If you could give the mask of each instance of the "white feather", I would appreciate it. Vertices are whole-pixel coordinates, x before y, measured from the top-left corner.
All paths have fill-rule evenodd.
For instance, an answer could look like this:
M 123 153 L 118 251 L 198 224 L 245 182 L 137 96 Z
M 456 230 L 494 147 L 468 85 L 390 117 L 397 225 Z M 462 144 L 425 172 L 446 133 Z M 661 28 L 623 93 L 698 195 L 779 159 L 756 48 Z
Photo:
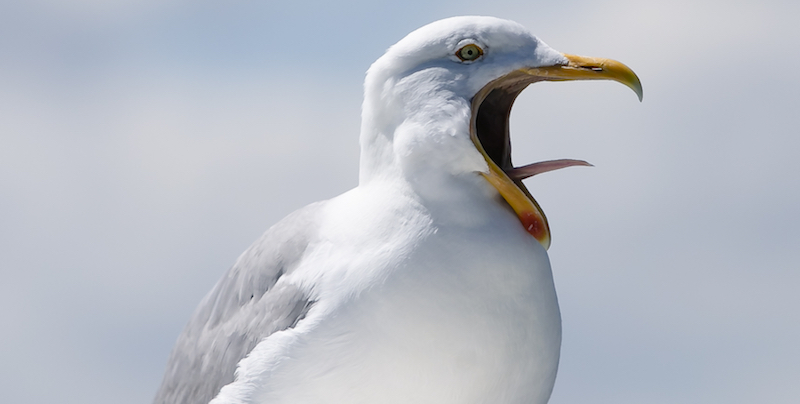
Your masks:
M 520 226 L 519 220 L 479 173 L 487 170 L 486 162 L 469 139 L 470 98 L 490 81 L 520 67 L 552 64 L 564 58 L 513 22 L 484 17 L 459 17 L 435 22 L 408 35 L 371 66 L 366 79 L 361 139 L 362 155 L 359 187 L 328 202 L 319 216 L 316 231 L 298 267 L 278 280 L 299 287 L 316 301 L 306 317 L 295 326 L 264 338 L 239 365 L 235 381 L 224 387 L 212 403 L 384 403 L 546 403 L 552 389 L 558 361 L 561 335 L 560 315 L 546 250 Z M 474 63 L 462 63 L 453 55 L 468 40 L 485 47 L 485 56 Z

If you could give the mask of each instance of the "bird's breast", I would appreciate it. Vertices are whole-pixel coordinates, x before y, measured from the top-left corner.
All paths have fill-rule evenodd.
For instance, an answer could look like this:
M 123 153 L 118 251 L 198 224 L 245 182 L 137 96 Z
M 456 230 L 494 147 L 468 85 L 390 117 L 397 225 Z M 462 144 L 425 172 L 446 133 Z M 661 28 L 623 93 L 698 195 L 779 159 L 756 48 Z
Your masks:
M 431 233 L 391 268 L 385 268 L 385 277 L 353 295 L 319 322 L 291 351 L 292 362 L 287 361 L 280 371 L 294 385 L 275 397 L 289 398 L 289 402 L 316 402 L 324 397 L 324 402 L 371 403 L 544 403 L 550 395 L 558 361 L 561 333 L 559 312 L 549 262 L 545 251 L 535 240 L 523 232 L 506 234 L 502 227 L 473 230 L 444 226 Z

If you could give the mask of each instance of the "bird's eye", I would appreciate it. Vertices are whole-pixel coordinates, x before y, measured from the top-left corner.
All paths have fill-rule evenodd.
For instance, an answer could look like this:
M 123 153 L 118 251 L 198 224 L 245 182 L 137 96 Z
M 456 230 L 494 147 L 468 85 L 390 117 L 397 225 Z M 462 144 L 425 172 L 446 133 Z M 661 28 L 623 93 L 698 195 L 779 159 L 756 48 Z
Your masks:
M 483 53 L 483 50 L 478 46 L 474 44 L 468 44 L 459 49 L 456 53 L 456 56 L 462 61 L 473 61 L 480 57 Z

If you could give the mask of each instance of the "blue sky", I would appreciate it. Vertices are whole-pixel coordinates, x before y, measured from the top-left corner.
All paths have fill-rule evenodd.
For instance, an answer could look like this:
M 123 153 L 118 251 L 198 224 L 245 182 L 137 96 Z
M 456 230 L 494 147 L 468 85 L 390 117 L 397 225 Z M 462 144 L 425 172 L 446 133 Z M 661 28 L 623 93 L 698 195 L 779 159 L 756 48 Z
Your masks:
M 640 104 L 628 89 L 612 83 L 540 83 L 526 90 L 515 107 L 511 122 L 515 160 L 525 162 L 557 158 L 586 158 L 595 168 L 572 168 L 525 181 L 548 215 L 553 233 L 551 256 L 564 319 L 563 361 L 551 403 L 795 403 L 800 393 L 800 248 L 800 173 L 797 169 L 800 78 L 793 70 L 800 64 L 800 5 L 791 1 L 563 2 L 323 2 L 295 4 L 165 1 L 37 1 L 0 3 L 0 270 L 5 281 L 0 284 L 0 386 L 8 403 L 149 403 L 158 385 L 169 350 L 196 304 L 241 252 L 269 226 L 299 206 L 342 193 L 356 184 L 361 84 L 366 68 L 389 46 L 420 25 L 451 15 L 480 14 L 515 19 L 559 51 L 617 59 L 631 66 L 641 77 L 646 95 Z

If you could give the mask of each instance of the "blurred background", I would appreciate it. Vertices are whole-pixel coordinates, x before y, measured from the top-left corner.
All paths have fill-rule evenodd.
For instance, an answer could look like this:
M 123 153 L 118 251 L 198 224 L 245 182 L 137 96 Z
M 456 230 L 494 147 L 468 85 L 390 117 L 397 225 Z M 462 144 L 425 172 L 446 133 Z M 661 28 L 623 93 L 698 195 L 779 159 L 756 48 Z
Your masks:
M 797 403 L 800 398 L 800 213 L 800 130 L 800 74 L 800 3 L 795 1 L 678 0 L 670 2 L 614 1 L 431 1 L 253 2 L 124 0 L 0 1 L 0 373 L 5 403 L 149 403 L 157 390 L 170 348 L 198 302 L 242 251 L 270 226 L 297 207 L 344 192 L 357 184 L 358 142 L 362 82 L 366 69 L 386 48 L 420 25 L 452 15 L 481 14 L 517 20 L 558 51 L 622 60 L 639 74 L 645 93 L 643 104 L 623 85 L 599 82 L 538 83 L 523 93 L 512 115 L 512 136 L 517 162 L 574 157 L 595 163 L 595 168 L 573 168 L 528 179 L 527 185 L 549 216 L 554 241 L 550 252 L 564 320 L 563 360 L 551 403 Z

